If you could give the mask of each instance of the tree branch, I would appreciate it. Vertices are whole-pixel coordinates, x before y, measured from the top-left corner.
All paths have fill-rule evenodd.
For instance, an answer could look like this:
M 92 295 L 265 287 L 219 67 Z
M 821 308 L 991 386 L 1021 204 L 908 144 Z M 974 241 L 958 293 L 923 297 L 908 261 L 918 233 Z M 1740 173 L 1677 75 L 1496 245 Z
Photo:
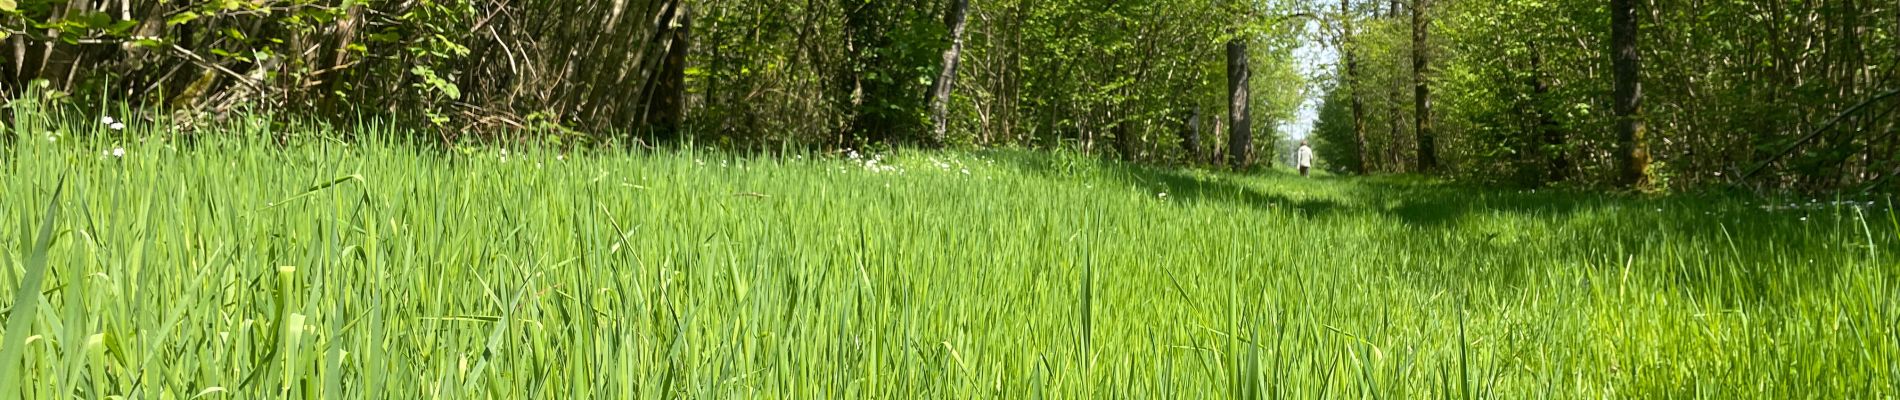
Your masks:
M 1815 139 L 1832 128 L 1847 117 L 1857 114 L 1867 107 L 1873 104 L 1900 94 L 1900 89 L 1894 89 L 1874 96 L 1855 105 L 1835 116 L 1818 128 L 1788 146 L 1773 156 L 1754 167 L 1742 176 L 1738 178 L 1737 182 L 1745 182 L 1752 178 L 1770 165 L 1793 154 L 1799 147 Z

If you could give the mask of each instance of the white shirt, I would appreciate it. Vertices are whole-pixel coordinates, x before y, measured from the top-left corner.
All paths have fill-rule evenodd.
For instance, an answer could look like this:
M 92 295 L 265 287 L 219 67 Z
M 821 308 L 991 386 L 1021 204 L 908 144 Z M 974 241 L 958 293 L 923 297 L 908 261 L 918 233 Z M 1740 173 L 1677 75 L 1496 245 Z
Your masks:
M 1311 148 L 1303 144 L 1297 151 L 1297 167 L 1312 167 L 1313 155 Z

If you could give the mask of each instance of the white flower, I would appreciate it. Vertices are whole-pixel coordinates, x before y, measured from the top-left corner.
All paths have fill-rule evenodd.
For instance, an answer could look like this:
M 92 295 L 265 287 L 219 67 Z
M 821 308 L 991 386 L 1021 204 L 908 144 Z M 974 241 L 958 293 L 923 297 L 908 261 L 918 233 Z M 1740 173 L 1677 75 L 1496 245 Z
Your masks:
M 116 147 L 110 151 L 110 156 L 117 158 L 121 158 L 126 154 L 125 150 L 121 147 Z
M 1808 217 L 1804 216 L 1800 218 L 1800 222 L 1801 221 L 1805 222 L 1808 221 Z
M 1167 193 L 1163 192 L 1162 193 L 1158 193 L 1158 198 L 1165 198 L 1169 195 Z
M 50 135 L 46 137 L 49 142 L 57 142 L 57 136 L 54 136 Z
M 115 131 L 122 131 L 127 127 L 121 122 L 114 122 L 109 125 L 109 128 Z
M 972 173 L 967 169 L 962 169 L 961 172 L 964 175 L 969 175 Z
M 117 122 L 113 117 L 109 116 L 103 116 L 101 119 L 101 125 L 111 125 L 117 123 Z

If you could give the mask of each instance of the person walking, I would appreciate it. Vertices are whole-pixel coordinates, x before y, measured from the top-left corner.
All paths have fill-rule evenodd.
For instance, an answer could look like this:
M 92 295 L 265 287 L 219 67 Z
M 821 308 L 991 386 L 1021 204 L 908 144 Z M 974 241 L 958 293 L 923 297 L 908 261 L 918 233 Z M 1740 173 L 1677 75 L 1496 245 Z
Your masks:
M 1308 177 L 1310 169 L 1312 165 L 1314 155 L 1306 140 L 1302 140 L 1297 151 L 1297 159 L 1296 159 L 1298 170 L 1302 177 Z

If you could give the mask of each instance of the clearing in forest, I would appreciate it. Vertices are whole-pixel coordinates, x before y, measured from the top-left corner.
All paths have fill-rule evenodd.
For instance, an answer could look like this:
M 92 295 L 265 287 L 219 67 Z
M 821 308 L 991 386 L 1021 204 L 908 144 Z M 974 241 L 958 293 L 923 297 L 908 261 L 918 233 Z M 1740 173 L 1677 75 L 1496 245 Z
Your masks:
M 1653 198 L 1479 188 L 1405 179 L 1301 178 L 1283 171 L 1244 175 L 1132 166 L 1064 153 L 905 152 L 892 155 L 743 157 L 696 151 L 567 155 L 533 150 L 440 153 L 378 143 L 274 145 L 206 140 L 190 150 L 154 142 L 113 151 L 111 144 L 17 141 L 0 176 L 4 237 L 6 324 L 6 391 L 40 399 L 67 395 L 183 398 L 216 393 L 311 398 L 796 398 L 1281 397 L 1890 398 L 1900 386 L 1895 214 L 1883 203 L 1680 196 Z

